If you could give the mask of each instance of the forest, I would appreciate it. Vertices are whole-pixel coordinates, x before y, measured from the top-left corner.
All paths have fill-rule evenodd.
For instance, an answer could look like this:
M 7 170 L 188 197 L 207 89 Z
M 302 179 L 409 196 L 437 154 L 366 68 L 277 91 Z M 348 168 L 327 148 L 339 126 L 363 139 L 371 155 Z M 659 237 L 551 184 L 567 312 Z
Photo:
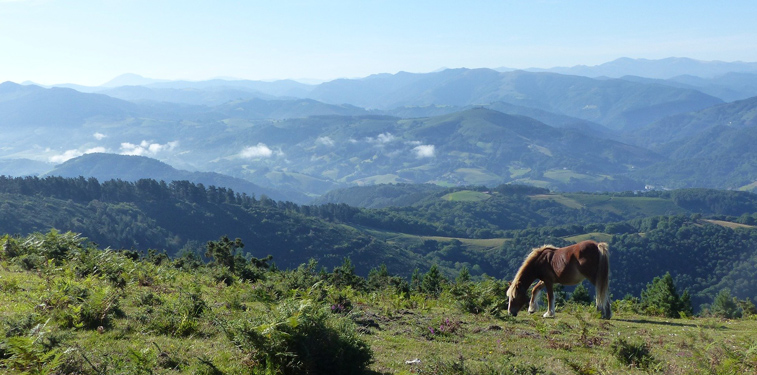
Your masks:
M 222 236 L 241 239 L 248 244 L 241 252 L 247 258 L 272 256 L 274 265 L 282 269 L 292 269 L 313 260 L 328 268 L 339 266 L 345 258 L 350 259 L 358 275 L 367 276 L 370 270 L 383 263 L 395 274 L 408 278 L 416 271 L 424 272 L 436 265 L 444 276 L 452 278 L 465 267 L 475 280 L 490 277 L 506 280 L 512 277 L 530 248 L 545 244 L 564 245 L 587 238 L 609 242 L 612 256 L 611 290 L 613 298 L 638 297 L 645 284 L 669 272 L 678 287 L 689 292 L 695 312 L 726 287 L 738 298 L 756 298 L 757 290 L 753 284 L 757 260 L 757 199 L 754 193 L 701 189 L 603 194 L 570 193 L 554 194 L 545 189 L 518 185 L 502 185 L 492 188 L 480 186 L 428 190 L 424 195 L 411 185 L 392 185 L 384 189 L 407 204 L 373 209 L 348 206 L 335 197 L 333 203 L 302 205 L 236 193 L 229 189 L 181 181 L 168 183 L 146 179 L 133 182 L 114 180 L 100 182 L 93 178 L 30 177 L 20 178 L 0 177 L 0 194 L 3 198 L 0 226 L 6 234 L 21 235 L 53 229 L 78 233 L 104 248 L 131 250 L 140 254 L 161 253 L 172 258 L 188 253 L 207 261 L 205 244 Z M 363 194 L 353 189 L 349 194 Z

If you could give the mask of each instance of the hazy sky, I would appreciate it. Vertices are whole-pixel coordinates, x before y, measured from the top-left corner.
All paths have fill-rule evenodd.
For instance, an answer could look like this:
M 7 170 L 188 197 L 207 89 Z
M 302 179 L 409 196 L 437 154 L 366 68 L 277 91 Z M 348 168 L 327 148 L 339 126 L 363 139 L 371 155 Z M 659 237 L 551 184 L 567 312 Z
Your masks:
M 387 0 L 303 1 L 273 0 L 264 1 L 118 0 L 0 0 L 0 81 L 33 81 L 44 84 L 67 83 L 99 85 L 123 73 L 136 73 L 150 78 L 199 80 L 217 77 L 252 79 L 310 78 L 326 80 L 341 77 L 361 77 L 376 73 L 427 72 L 444 67 L 510 67 L 514 68 L 595 65 L 621 57 L 658 59 L 672 56 L 725 61 L 757 61 L 757 1 L 641 1 L 506 1 Z

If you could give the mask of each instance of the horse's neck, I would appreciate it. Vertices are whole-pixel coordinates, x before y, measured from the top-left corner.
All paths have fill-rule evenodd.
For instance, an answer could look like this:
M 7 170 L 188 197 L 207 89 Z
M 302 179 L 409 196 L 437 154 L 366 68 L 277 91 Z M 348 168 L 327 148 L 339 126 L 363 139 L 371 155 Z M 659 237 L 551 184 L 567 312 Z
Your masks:
M 527 290 L 530 286 L 538 277 L 537 272 L 539 268 L 534 265 L 529 263 L 522 271 L 519 282 L 521 287 Z

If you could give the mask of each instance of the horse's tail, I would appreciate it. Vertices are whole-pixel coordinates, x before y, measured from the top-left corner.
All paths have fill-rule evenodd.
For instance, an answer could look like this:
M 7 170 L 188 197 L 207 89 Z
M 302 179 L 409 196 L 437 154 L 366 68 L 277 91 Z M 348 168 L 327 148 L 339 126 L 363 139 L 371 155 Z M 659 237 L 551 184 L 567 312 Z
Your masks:
M 597 244 L 599 252 L 599 263 L 595 281 L 596 297 L 596 303 L 597 307 L 602 313 L 602 318 L 607 319 L 611 319 L 612 313 L 610 304 L 609 285 L 609 254 L 608 243 L 602 242 Z

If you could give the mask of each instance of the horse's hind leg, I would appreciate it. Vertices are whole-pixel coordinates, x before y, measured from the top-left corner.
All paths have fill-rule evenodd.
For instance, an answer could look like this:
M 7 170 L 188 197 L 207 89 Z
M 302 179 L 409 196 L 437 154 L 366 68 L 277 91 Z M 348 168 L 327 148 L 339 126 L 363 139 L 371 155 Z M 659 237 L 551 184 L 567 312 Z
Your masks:
M 537 311 L 538 309 L 538 298 L 537 298 L 539 293 L 544 286 L 545 285 L 543 281 L 539 281 L 533 288 L 532 290 L 532 294 L 530 302 L 528 311 L 529 313 L 533 313 Z

